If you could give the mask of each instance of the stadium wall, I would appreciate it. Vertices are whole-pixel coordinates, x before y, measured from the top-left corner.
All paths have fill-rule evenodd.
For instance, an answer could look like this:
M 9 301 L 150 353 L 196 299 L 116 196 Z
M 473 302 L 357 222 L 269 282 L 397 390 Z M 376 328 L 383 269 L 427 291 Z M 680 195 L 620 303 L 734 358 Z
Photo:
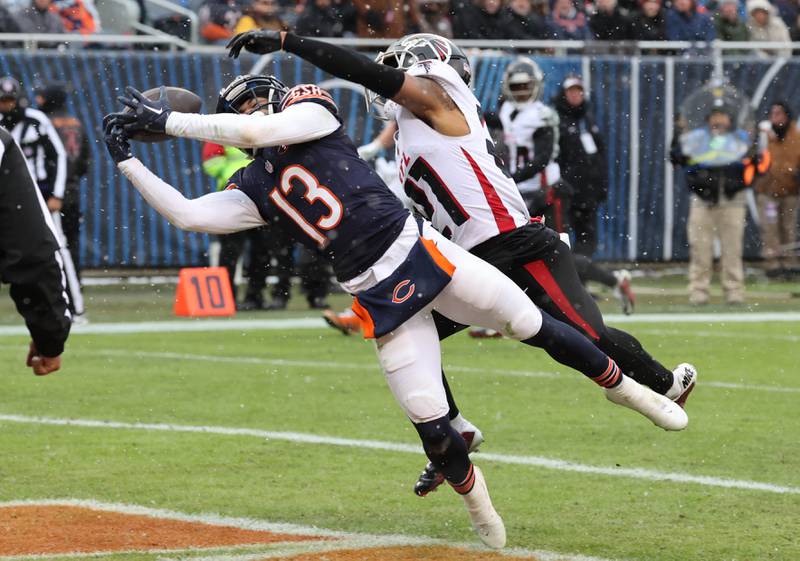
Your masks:
M 205 264 L 209 239 L 204 235 L 181 232 L 156 215 L 117 172 L 102 143 L 101 122 L 103 115 L 118 108 L 114 100 L 128 84 L 144 89 L 163 84 L 181 86 L 199 93 L 205 99 L 205 111 L 213 110 L 218 90 L 235 75 L 250 72 L 258 59 L 251 57 L 233 60 L 210 53 L 131 51 L 104 51 L 32 52 L 7 50 L 0 55 L 0 72 L 20 78 L 31 100 L 33 87 L 44 80 L 62 80 L 73 85 L 77 93 L 69 99 L 69 109 L 86 124 L 94 158 L 88 174 L 81 183 L 81 207 L 84 218 L 80 251 L 85 267 L 172 267 Z M 673 116 L 670 108 L 678 108 L 686 95 L 709 79 L 716 68 L 712 60 L 699 58 L 584 56 L 550 57 L 536 57 L 546 75 L 545 99 L 554 96 L 564 76 L 574 71 L 584 74 L 598 120 L 607 140 L 610 181 L 609 197 L 600 220 L 598 258 L 608 260 L 662 261 L 687 259 L 685 223 L 688 210 L 688 195 L 680 173 L 673 173 L 666 158 Z M 721 68 L 730 81 L 748 95 L 764 90 L 756 104 L 756 117 L 762 118 L 773 99 L 791 99 L 800 86 L 800 61 L 775 61 L 747 58 L 726 58 Z M 198 197 L 214 188 L 200 168 L 200 143 L 180 140 L 160 144 L 135 146 L 135 153 L 155 172 L 190 197 Z M 332 84 L 330 88 L 342 112 L 348 133 L 359 143 L 374 136 L 383 125 L 365 111 L 361 89 Z M 515 57 L 506 54 L 486 53 L 474 56 L 474 90 L 487 111 L 496 107 L 503 70 Z M 322 82 L 330 77 L 294 57 L 277 57 L 263 68 L 289 83 Z M 758 240 L 752 217 L 748 218 L 746 251 L 749 256 L 757 255 Z M 778 71 L 768 83 L 761 84 L 773 64 Z

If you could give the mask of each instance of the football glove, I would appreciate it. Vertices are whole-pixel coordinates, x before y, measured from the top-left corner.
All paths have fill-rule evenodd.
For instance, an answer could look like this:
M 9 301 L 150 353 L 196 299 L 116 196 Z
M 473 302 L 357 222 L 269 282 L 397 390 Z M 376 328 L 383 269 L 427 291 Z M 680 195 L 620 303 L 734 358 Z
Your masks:
M 129 159 L 133 157 L 128 137 L 124 130 L 118 123 L 113 114 L 105 116 L 104 121 L 105 126 L 104 135 L 104 139 L 108 151 L 111 157 L 116 164 Z
M 281 32 L 272 30 L 253 30 L 236 35 L 230 40 L 226 46 L 229 50 L 229 56 L 233 58 L 237 58 L 243 49 L 256 54 L 267 54 L 281 50 L 285 31 Z
M 165 133 L 167 120 L 171 110 L 165 86 L 161 86 L 159 98 L 155 100 L 148 100 L 141 92 L 129 86 L 125 90 L 128 97 L 121 96 L 116 99 L 132 110 L 131 117 L 123 118 L 127 122 L 121 125 L 128 134 L 137 131 L 144 131 L 156 133 Z M 124 120 L 121 117 L 118 121 Z

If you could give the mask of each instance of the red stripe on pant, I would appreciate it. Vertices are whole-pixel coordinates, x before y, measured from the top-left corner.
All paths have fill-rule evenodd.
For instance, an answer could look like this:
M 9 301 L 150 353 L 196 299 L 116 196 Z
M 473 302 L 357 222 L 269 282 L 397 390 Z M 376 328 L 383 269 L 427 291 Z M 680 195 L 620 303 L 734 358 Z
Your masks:
M 552 274 L 543 261 L 539 260 L 526 264 L 524 267 L 528 272 L 545 291 L 557 307 L 573 324 L 578 326 L 590 337 L 594 340 L 599 340 L 599 336 L 589 323 L 577 312 L 559 286 Z

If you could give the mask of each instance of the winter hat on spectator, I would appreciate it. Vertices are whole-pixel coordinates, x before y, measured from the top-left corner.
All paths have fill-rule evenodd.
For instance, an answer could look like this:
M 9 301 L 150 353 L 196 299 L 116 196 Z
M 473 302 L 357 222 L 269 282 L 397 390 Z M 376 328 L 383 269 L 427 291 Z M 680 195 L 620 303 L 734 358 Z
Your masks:
M 747 13 L 749 14 L 757 10 L 763 10 L 771 14 L 773 13 L 773 8 L 768 0 L 750 0 L 746 2 Z
M 576 74 L 567 76 L 562 85 L 562 89 L 565 91 L 573 87 L 580 87 L 581 89 L 585 89 L 583 83 L 582 78 Z
M 717 4 L 719 8 L 720 7 L 726 4 L 733 4 L 738 6 L 739 4 L 739 0 L 718 0 Z

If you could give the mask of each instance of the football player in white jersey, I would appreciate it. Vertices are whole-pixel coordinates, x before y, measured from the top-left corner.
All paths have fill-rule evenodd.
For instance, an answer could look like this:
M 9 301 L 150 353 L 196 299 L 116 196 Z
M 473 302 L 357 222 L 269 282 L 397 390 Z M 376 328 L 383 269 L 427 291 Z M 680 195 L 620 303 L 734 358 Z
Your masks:
M 571 199 L 575 189 L 562 176 L 558 161 L 559 149 L 559 118 L 556 111 L 539 100 L 544 90 L 544 75 L 537 63 L 526 57 L 520 57 L 509 65 L 504 72 L 502 90 L 504 99 L 493 119 L 488 123 L 491 130 L 496 126 L 501 130 L 503 143 L 507 150 L 509 169 L 532 216 L 544 215 L 547 224 L 559 233 L 572 231 L 569 219 Z M 595 281 L 611 288 L 621 304 L 623 313 L 628 314 L 633 312 L 635 298 L 631 286 L 631 276 L 628 270 L 607 271 L 583 255 L 573 253 L 576 269 L 582 281 Z
M 628 361 L 627 370 L 658 388 L 651 396 L 666 395 L 680 404 L 694 386 L 696 371 L 689 365 L 681 365 L 674 374 L 654 361 L 633 337 L 605 326 L 596 304 L 578 279 L 568 246 L 560 240 L 558 233 L 532 220 L 515 184 L 493 152 L 495 148 L 483 121 L 481 106 L 469 88 L 470 68 L 465 54 L 448 39 L 430 34 L 415 34 L 395 42 L 373 62 L 357 53 L 331 44 L 285 32 L 261 30 L 236 35 L 228 45 L 233 58 L 244 49 L 259 54 L 284 50 L 304 58 L 330 74 L 366 86 L 371 103 L 396 120 L 399 130 L 397 151 L 401 182 L 415 206 L 447 238 L 494 265 L 525 290 L 530 298 L 545 301 L 556 316 L 581 331 L 600 348 L 608 347 Z M 440 338 L 465 327 L 440 316 L 436 325 Z M 614 388 L 606 388 L 608 399 L 630 406 Z M 681 408 L 668 405 L 666 399 L 658 402 L 672 414 Z M 503 298 L 497 293 L 486 298 Z
M 508 168 L 532 215 L 545 215 L 547 224 L 559 232 L 567 231 L 567 209 L 571 192 L 570 186 L 562 181 L 559 164 L 557 162 L 559 142 L 559 117 L 555 111 L 540 101 L 544 76 L 538 65 L 529 58 L 521 57 L 509 65 L 505 71 L 502 86 L 504 100 L 496 113 L 503 132 L 503 140 L 508 152 Z

